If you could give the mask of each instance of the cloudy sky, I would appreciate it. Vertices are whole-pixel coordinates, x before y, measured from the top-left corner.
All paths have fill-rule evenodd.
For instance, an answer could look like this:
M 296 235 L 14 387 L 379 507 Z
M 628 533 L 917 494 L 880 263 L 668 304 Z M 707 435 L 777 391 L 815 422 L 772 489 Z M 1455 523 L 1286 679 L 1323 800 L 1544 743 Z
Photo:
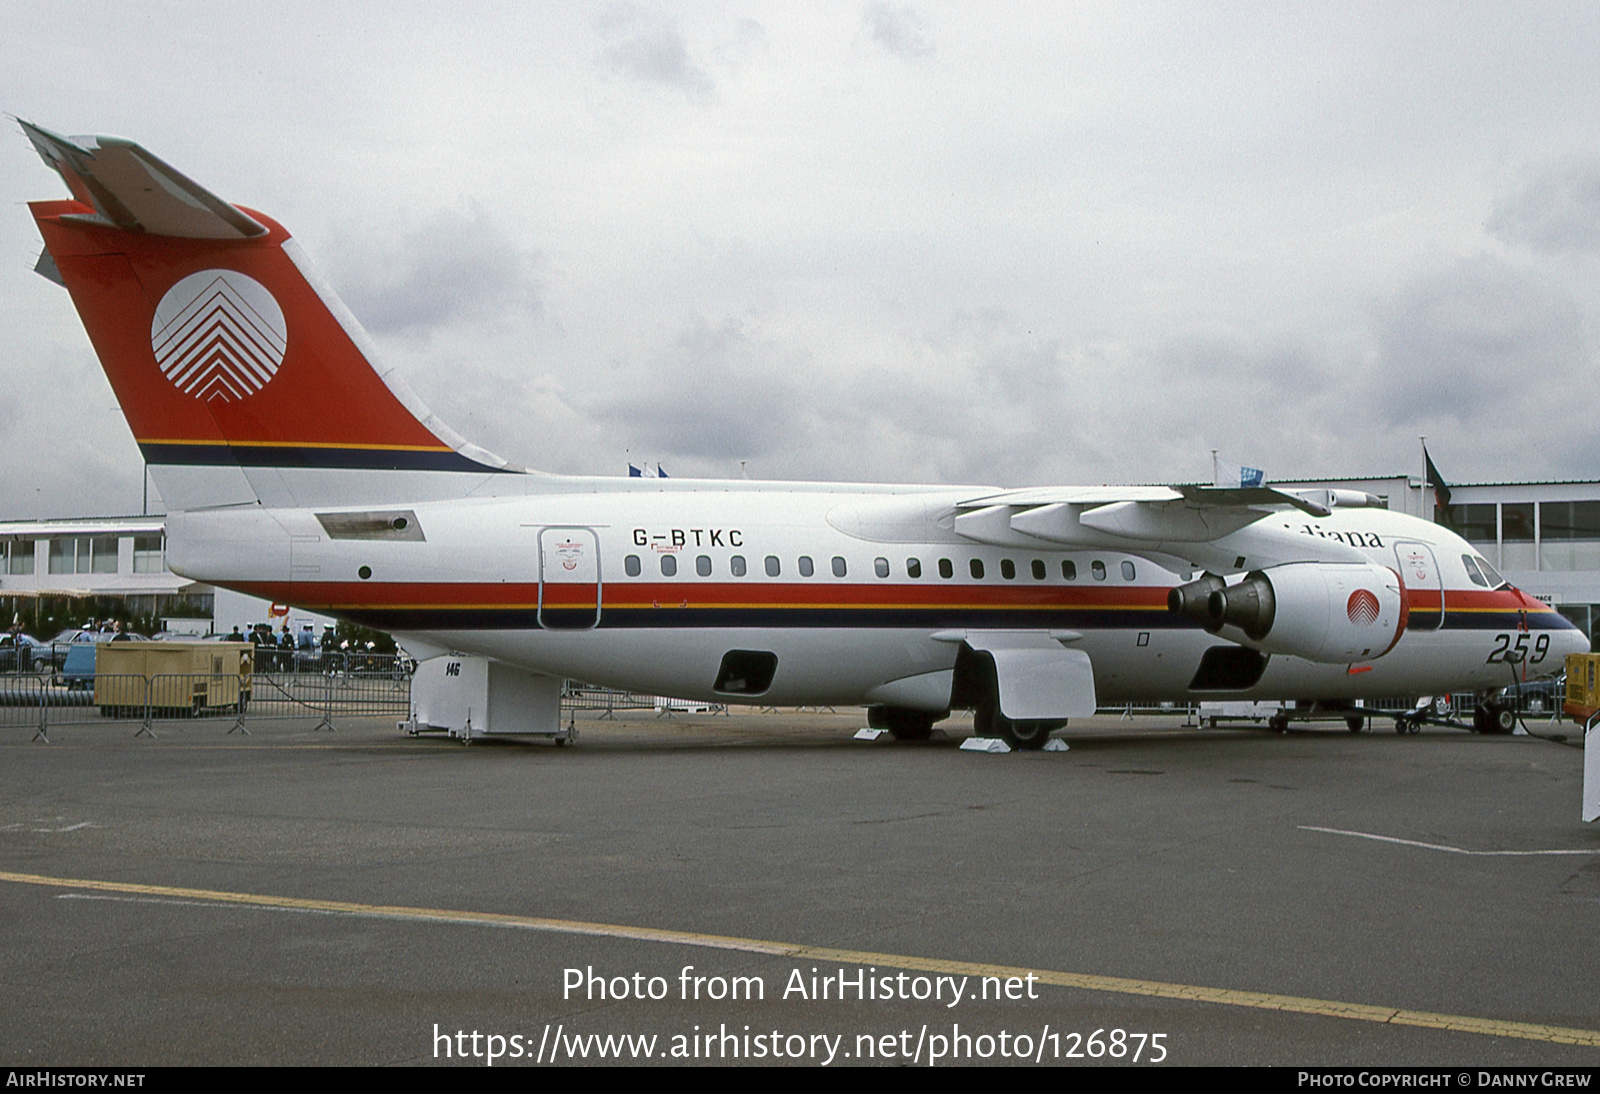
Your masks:
M 676 476 L 751 477 L 998 484 L 1193 481 L 1210 475 L 1210 448 L 1281 478 L 1414 472 L 1421 433 L 1446 477 L 1463 482 L 1600 477 L 1600 8 L 1592 4 L 1005 5 L 865 3 L 568 3 L 547 5 L 33 4 L 9 14 L 0 50 L 0 108 L 60 132 L 128 136 L 227 199 L 268 212 L 294 232 L 425 402 L 468 437 L 522 465 L 563 472 L 621 474 L 628 459 L 658 461 Z M 22 201 L 65 195 L 17 130 L 0 142 L 0 453 L 0 518 L 139 511 L 140 458 L 64 291 L 30 272 L 40 244 Z

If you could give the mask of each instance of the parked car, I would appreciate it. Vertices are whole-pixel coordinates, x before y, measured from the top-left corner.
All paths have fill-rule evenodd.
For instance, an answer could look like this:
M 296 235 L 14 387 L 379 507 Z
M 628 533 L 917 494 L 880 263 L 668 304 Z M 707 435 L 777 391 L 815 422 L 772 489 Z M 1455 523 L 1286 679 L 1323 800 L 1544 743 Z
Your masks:
M 56 680 L 57 684 L 64 684 L 71 690 L 93 688 L 96 669 L 95 652 L 99 644 L 113 640 L 117 636 L 109 632 L 78 631 L 70 644 L 63 647 L 66 653 Z M 150 641 L 145 636 L 129 633 L 125 637 L 131 641 Z
M 50 645 L 25 634 L 12 635 L 7 634 L 0 638 L 0 673 L 23 673 L 39 671 L 54 671 L 53 651 Z

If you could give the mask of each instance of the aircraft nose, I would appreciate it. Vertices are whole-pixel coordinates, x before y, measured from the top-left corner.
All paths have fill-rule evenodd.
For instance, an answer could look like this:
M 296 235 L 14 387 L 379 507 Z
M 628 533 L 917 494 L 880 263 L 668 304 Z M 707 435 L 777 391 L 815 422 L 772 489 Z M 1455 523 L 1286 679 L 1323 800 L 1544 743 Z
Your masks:
M 1576 625 L 1562 616 L 1565 627 L 1554 632 L 1553 642 L 1563 661 L 1567 654 L 1591 652 L 1591 641 L 1589 635 Z

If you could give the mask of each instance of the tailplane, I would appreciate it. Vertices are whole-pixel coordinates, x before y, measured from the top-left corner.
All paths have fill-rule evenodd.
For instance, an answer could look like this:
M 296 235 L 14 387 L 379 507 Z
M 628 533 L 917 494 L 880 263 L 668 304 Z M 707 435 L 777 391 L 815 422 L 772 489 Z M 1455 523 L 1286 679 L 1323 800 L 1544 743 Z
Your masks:
M 23 129 L 46 163 L 66 181 L 73 199 L 29 204 L 46 246 L 37 269 L 67 287 L 158 488 L 171 510 L 236 504 L 317 505 L 461 496 L 483 487 L 485 478 L 521 470 L 462 439 L 430 413 L 397 375 L 378 371 L 371 340 L 282 226 L 260 213 L 226 203 L 132 142 L 110 137 L 65 138 L 23 121 Z

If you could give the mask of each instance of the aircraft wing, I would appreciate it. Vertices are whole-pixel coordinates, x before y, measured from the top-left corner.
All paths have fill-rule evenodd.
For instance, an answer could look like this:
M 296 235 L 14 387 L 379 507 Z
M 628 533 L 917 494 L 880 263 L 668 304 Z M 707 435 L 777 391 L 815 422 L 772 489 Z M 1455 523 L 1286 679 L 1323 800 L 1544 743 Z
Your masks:
M 953 528 L 961 537 L 1003 547 L 1101 547 L 1147 556 L 1163 565 L 1186 564 L 1223 573 L 1303 561 L 1360 562 L 1366 559 L 1358 550 L 1334 539 L 1294 531 L 1283 522 L 1265 519 L 1292 509 L 1316 517 L 1327 517 L 1335 507 L 1377 506 L 1379 500 L 1363 492 L 1336 490 L 1292 491 L 1270 487 L 1220 488 L 1201 486 L 1037 487 L 984 495 L 957 502 Z
M 1221 509 L 1249 507 L 1265 510 L 1293 507 L 1317 517 L 1328 516 L 1334 506 L 1356 507 L 1376 504 L 1376 499 L 1369 495 L 1352 491 L 1325 490 L 1291 491 L 1268 486 L 1237 488 L 1184 485 L 1175 487 L 1161 486 L 1046 487 L 1021 489 L 980 497 L 959 503 L 958 508 L 979 508 L 998 504 L 1033 506 L 1053 504 L 1073 504 L 1094 506 L 1125 502 L 1159 503 L 1181 501 L 1189 508 L 1208 508 Z
M 239 239 L 261 236 L 268 228 L 234 206 L 212 194 L 135 143 L 117 137 L 65 137 L 19 119 L 19 123 L 45 163 L 63 177 L 76 200 L 95 209 L 95 215 L 78 218 L 122 229 L 182 238 Z

